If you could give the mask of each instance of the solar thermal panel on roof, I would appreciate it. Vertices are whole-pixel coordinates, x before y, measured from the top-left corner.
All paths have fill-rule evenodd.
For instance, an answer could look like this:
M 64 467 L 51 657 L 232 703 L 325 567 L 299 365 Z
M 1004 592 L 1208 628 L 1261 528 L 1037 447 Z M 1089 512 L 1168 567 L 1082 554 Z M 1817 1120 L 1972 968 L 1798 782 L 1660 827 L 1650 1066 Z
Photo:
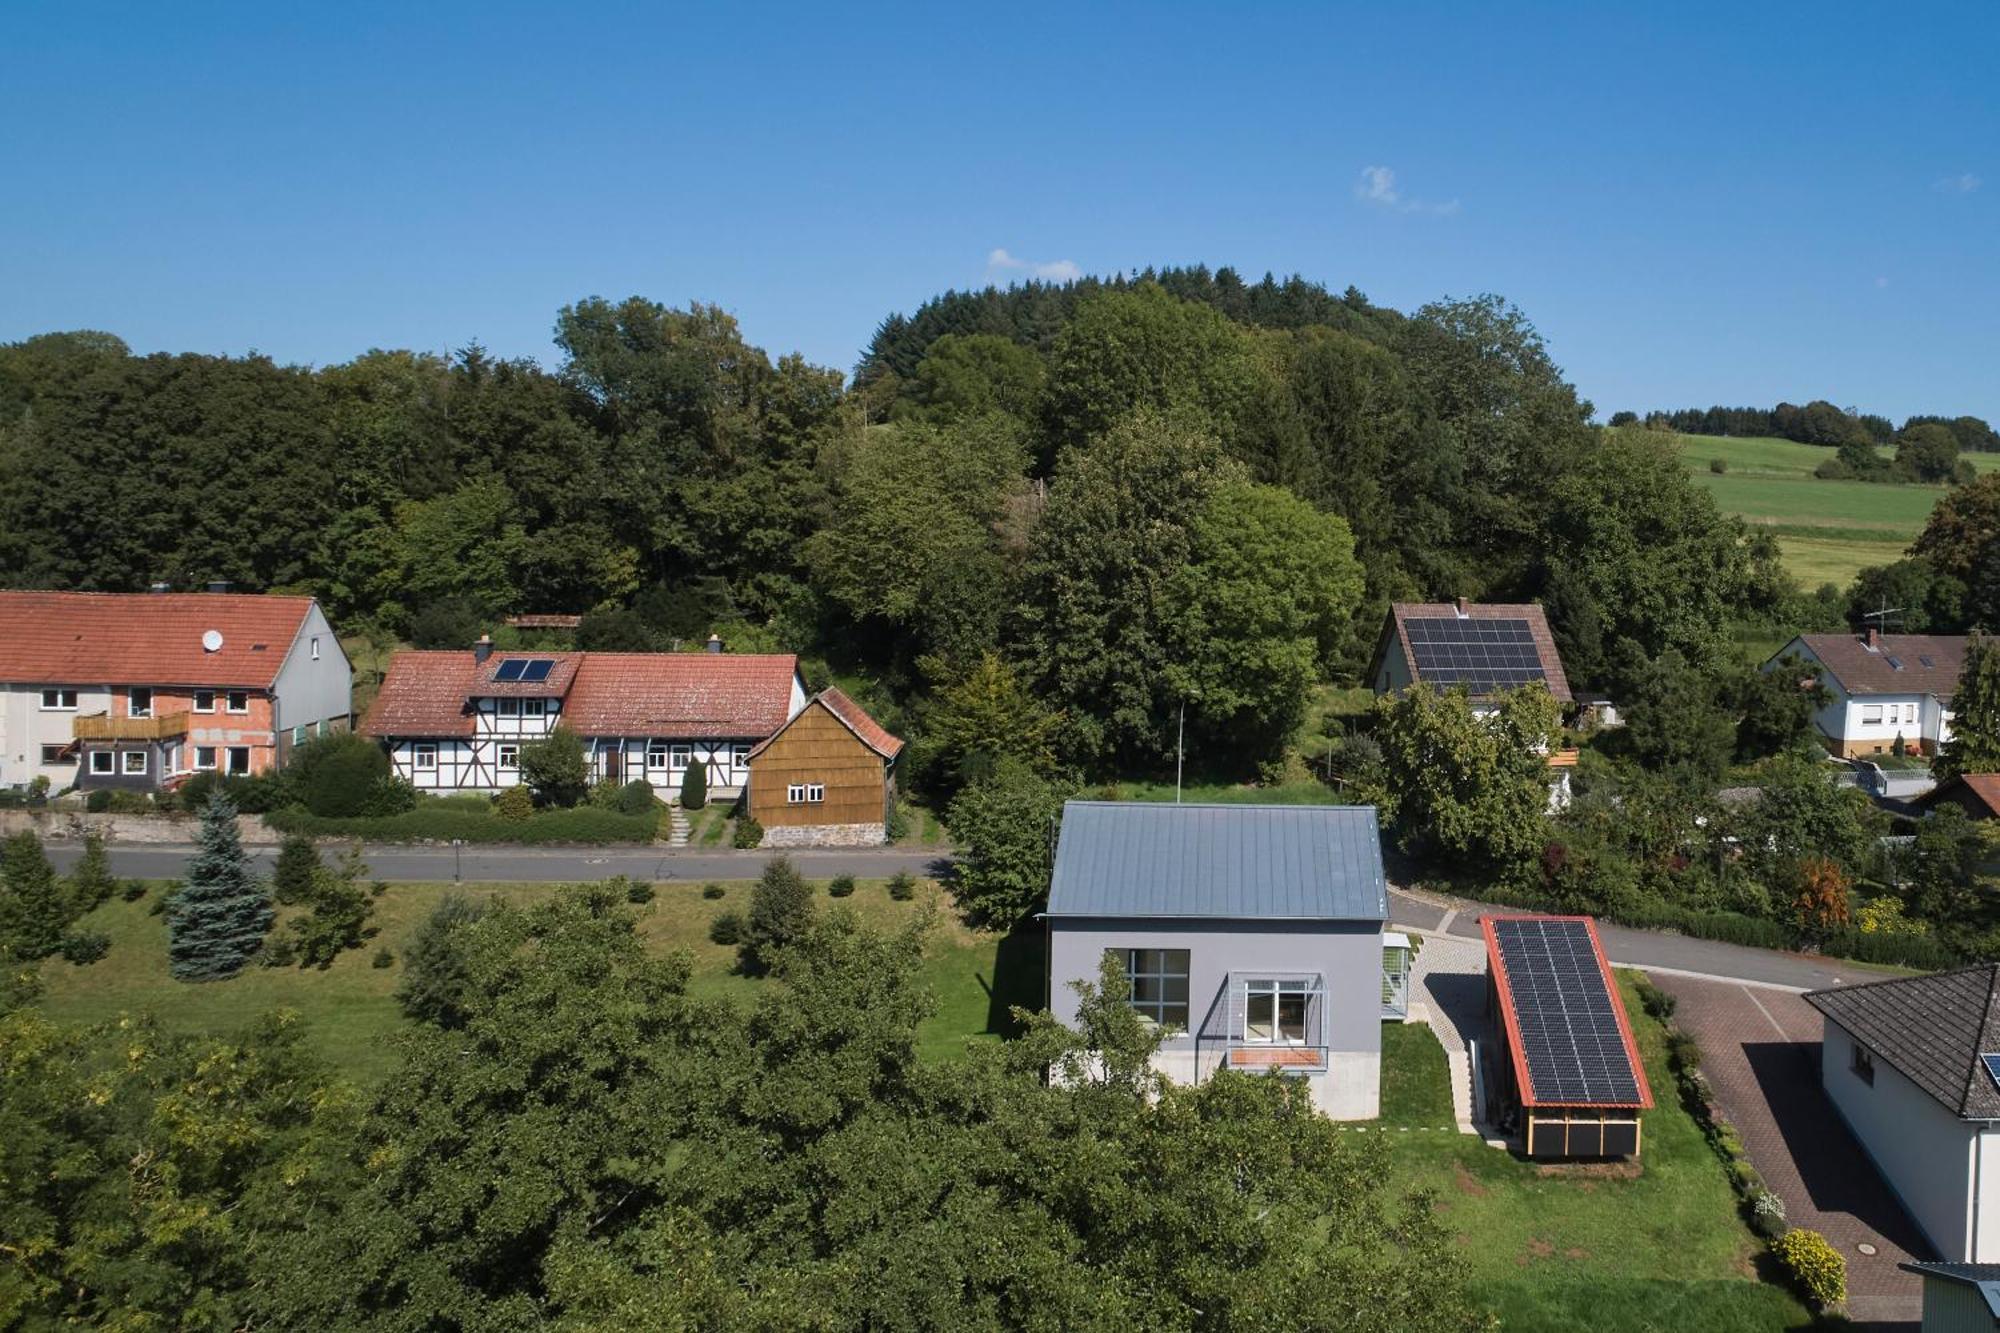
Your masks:
M 1643 1100 L 1616 1004 L 1610 993 L 1587 925 L 1578 919 L 1500 918 L 1490 921 L 1518 1029 L 1520 1049 L 1534 1101 L 1541 1104 L 1634 1104 Z
M 508 682 L 520 680 L 528 663 L 520 659 L 510 659 L 500 663 L 495 672 L 494 679 L 500 682 Z
M 529 661 L 525 664 L 520 677 L 524 682 L 537 682 L 545 680 L 554 664 L 551 659 L 538 659 Z

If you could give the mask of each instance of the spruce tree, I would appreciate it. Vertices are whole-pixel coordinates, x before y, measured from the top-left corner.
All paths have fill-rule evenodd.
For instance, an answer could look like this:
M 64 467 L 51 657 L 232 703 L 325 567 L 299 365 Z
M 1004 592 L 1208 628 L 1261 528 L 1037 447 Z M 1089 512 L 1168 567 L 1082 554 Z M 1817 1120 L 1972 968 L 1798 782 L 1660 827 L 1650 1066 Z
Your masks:
M 273 881 L 273 896 L 279 905 L 297 905 L 309 902 L 315 893 L 317 875 L 321 868 L 319 853 L 312 839 L 300 833 L 287 837 L 282 845 L 274 868 Z
M 2000 771 L 2000 640 L 1975 635 L 1968 646 L 1954 700 L 1951 738 L 1943 745 L 1933 765 L 1936 776 L 1942 781 L 1964 774 Z
M 67 914 L 73 920 L 86 914 L 106 901 L 119 890 L 119 882 L 110 872 L 104 837 L 94 832 L 86 835 L 83 853 L 66 880 Z
M 810 888 L 787 857 L 779 856 L 768 863 L 753 891 L 744 936 L 739 949 L 739 968 L 753 975 L 769 971 L 777 951 L 799 938 L 811 926 L 815 912 Z
M 30 830 L 8 837 L 0 847 L 0 950 L 27 961 L 47 957 L 57 949 L 68 919 L 53 870 L 44 853 L 39 838 Z
M 259 948 L 273 921 L 273 910 L 264 884 L 251 872 L 240 842 L 234 807 L 218 789 L 203 811 L 198 852 L 190 862 L 184 886 L 173 896 L 168 914 L 170 971 L 178 979 L 192 981 L 224 979 L 237 973 Z

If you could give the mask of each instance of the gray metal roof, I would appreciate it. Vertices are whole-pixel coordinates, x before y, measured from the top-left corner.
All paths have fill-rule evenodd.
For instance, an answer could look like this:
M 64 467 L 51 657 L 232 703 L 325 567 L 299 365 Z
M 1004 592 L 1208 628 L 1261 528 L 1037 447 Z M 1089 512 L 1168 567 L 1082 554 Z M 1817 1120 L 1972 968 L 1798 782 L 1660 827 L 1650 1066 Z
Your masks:
M 1917 1262 L 1902 1262 L 1897 1266 L 1905 1271 L 1960 1283 L 1974 1288 L 1984 1301 L 1996 1324 L 2000 1326 L 2000 1264 L 1983 1263 Z
M 1377 812 L 1373 806 L 1295 806 L 1072 801 L 1065 804 L 1048 909 L 1051 916 L 1383 921 L 1388 913 Z

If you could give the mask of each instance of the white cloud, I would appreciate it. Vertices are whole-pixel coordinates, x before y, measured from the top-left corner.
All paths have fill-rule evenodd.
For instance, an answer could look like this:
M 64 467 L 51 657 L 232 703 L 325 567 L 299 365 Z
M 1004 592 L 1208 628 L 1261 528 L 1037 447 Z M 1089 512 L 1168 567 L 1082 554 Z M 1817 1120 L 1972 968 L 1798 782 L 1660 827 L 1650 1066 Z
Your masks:
M 1979 189 L 1982 183 L 1981 178 L 1969 172 L 1945 177 L 1935 182 L 1933 188 L 1941 192 L 1948 193 L 1968 194 Z
M 1440 203 L 1405 197 L 1397 185 L 1395 170 L 1385 166 L 1367 166 L 1362 169 L 1355 188 L 1355 197 L 1369 204 L 1396 212 L 1428 214 L 1442 216 L 1456 214 L 1461 207 L 1458 199 Z
M 987 256 L 988 271 L 1025 272 L 1036 278 L 1057 282 L 1073 281 L 1083 276 L 1081 268 L 1073 261 L 1066 259 L 1051 261 L 1032 261 L 1014 256 L 1003 248 L 994 248 Z

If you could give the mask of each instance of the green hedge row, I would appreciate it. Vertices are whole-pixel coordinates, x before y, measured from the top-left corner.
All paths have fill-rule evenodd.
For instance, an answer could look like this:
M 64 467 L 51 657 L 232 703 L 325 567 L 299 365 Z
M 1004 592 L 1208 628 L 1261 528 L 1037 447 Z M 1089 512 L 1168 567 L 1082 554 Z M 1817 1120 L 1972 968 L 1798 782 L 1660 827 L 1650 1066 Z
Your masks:
M 649 843 L 656 835 L 659 822 L 653 813 L 635 816 L 593 807 L 539 811 L 526 820 L 508 821 L 486 812 L 432 806 L 390 816 L 337 818 L 318 817 L 296 808 L 267 814 L 266 823 L 282 832 L 319 837 L 344 837 L 379 842 L 449 841 L 457 838 L 468 843 Z

